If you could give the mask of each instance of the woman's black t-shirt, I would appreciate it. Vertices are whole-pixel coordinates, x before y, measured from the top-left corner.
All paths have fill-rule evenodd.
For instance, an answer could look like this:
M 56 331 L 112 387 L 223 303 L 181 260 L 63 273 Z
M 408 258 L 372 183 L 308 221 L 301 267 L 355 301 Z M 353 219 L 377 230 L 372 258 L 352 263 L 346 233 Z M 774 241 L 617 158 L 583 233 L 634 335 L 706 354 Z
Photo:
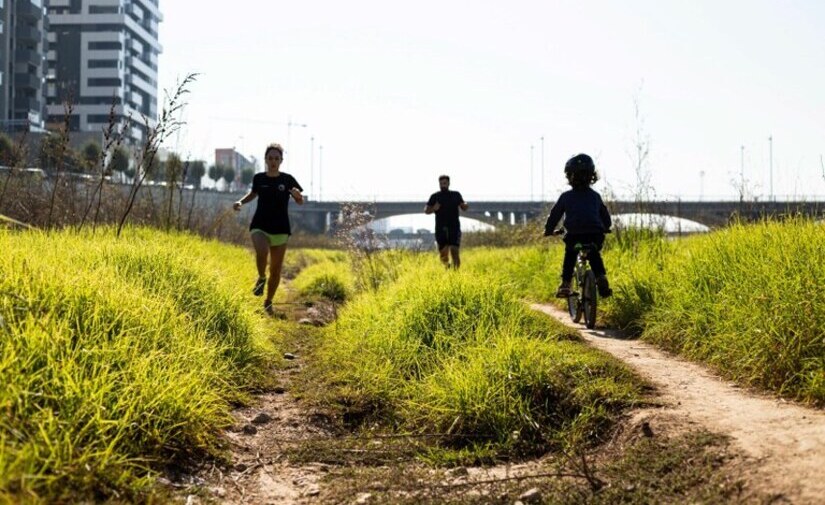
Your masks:
M 276 177 L 271 177 L 264 172 L 255 174 L 252 183 L 252 191 L 257 194 L 257 206 L 249 229 L 259 229 L 270 234 L 291 234 L 291 230 L 288 212 L 288 205 L 291 195 L 290 190 L 296 188 L 301 192 L 303 189 L 292 175 L 282 172 Z

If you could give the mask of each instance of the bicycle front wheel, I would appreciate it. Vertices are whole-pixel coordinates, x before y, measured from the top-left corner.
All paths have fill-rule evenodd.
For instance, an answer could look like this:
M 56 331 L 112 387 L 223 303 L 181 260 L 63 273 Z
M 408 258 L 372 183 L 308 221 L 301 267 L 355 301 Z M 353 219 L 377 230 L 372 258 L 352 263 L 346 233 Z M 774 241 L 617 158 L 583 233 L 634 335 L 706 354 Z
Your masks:
M 586 327 L 589 329 L 593 329 L 596 323 L 597 307 L 598 297 L 595 276 L 592 270 L 588 270 L 585 275 L 584 285 L 582 291 L 582 303 Z
M 582 315 L 582 306 L 580 300 L 580 294 L 571 294 L 567 297 L 568 311 L 571 319 L 574 323 L 578 323 L 581 319 Z

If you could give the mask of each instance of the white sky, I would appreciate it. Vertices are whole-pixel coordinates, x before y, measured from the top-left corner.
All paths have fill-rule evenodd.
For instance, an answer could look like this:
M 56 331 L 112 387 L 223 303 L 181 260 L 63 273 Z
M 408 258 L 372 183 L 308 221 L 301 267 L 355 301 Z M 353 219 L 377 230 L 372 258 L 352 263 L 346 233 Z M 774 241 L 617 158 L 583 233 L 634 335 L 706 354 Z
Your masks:
M 167 89 L 189 71 L 202 74 L 190 90 L 186 129 L 170 147 L 214 163 L 213 148 L 234 146 L 261 159 L 266 144 L 277 140 L 287 147 L 288 170 L 316 197 L 320 178 L 324 198 L 422 199 L 437 189 L 437 175 L 447 173 L 466 200 L 530 198 L 530 145 L 535 145 L 532 191 L 536 200 L 541 194 L 540 136 L 545 136 L 545 194 L 552 200 L 563 187 L 563 161 L 580 151 L 593 155 L 605 180 L 616 193 L 630 194 L 634 179 L 630 153 L 634 129 L 634 95 L 639 95 L 645 130 L 650 135 L 650 170 L 657 195 L 689 198 L 737 195 L 732 179 L 740 177 L 740 146 L 745 145 L 745 175 L 757 195 L 769 195 L 768 135 L 774 136 L 774 186 L 776 195 L 825 195 L 825 186 L 819 156 L 825 152 L 825 8 L 823 0 L 550 0 L 546 1 L 430 0 L 407 1 L 373 0 L 235 0 L 217 5 L 195 0 L 160 0 L 165 19 L 161 26 L 160 86 Z M 310 174 L 310 136 L 315 136 L 315 170 Z M 323 144 L 323 175 L 318 175 L 318 146 Z M 288 120 L 310 126 L 292 127 L 287 146 Z

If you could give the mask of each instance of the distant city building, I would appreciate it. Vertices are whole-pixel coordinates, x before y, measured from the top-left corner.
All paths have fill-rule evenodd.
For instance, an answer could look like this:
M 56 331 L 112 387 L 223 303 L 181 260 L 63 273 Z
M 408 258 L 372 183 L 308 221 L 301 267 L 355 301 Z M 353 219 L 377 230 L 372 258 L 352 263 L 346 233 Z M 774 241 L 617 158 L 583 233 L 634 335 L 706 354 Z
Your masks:
M 247 168 L 255 169 L 255 163 L 242 155 L 233 148 L 224 148 L 222 149 L 215 149 L 215 165 L 218 165 L 231 168 L 237 173 Z
M 44 96 L 44 58 L 46 39 L 47 22 L 42 0 L 0 0 L 0 130 L 9 132 L 22 131 L 42 131 L 44 126 L 45 105 Z
M 65 120 L 64 106 L 67 102 L 73 105 L 72 115 L 68 118 L 71 131 L 99 131 L 109 125 L 111 108 L 114 102 L 115 121 L 119 124 L 131 117 L 130 129 L 126 133 L 127 142 L 139 143 L 145 139 L 148 132 L 144 117 L 148 122 L 148 129 L 156 126 L 158 111 L 158 57 L 162 50 L 158 37 L 158 27 L 162 19 L 157 0 L 48 0 L 48 42 L 47 105 L 50 123 L 56 126 Z

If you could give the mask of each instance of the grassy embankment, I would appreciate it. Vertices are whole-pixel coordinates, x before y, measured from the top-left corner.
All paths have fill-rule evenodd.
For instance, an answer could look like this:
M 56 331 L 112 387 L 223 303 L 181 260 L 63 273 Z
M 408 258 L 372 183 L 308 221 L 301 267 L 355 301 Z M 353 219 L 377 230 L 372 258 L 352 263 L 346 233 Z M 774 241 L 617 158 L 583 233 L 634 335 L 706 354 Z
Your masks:
M 695 237 L 678 244 L 648 245 L 639 257 L 627 255 L 617 260 L 618 284 L 622 286 L 607 317 L 614 325 L 636 324 L 644 339 L 695 360 L 706 362 L 727 376 L 743 384 L 771 390 L 781 395 L 821 406 L 825 404 L 825 264 L 822 260 L 825 242 L 822 226 L 812 222 L 797 221 L 732 227 L 704 236 Z M 664 251 L 659 260 L 655 260 L 657 250 Z M 644 255 L 652 258 L 647 262 L 639 261 Z
M 261 368 L 274 350 L 247 288 L 254 276 L 253 264 L 248 251 L 183 235 L 173 235 L 133 228 L 119 241 L 111 233 L 33 232 L 17 233 L 0 230 L 0 379 L 0 501 L 71 501 L 80 497 L 138 499 L 151 492 L 154 470 L 191 456 L 216 451 L 218 429 L 230 423 L 231 402 L 243 401 L 249 391 L 261 385 Z
M 543 299 L 553 294 L 557 280 L 555 275 L 536 275 L 539 270 L 555 271 L 558 249 L 475 249 L 466 254 L 468 268 L 461 272 L 445 272 L 433 256 L 398 255 L 372 257 L 367 268 L 351 256 L 360 287 L 340 312 L 338 321 L 325 330 L 302 389 L 322 408 L 334 414 L 353 437 L 308 441 L 292 454 L 300 460 L 333 464 L 322 499 L 355 502 L 367 489 L 379 503 L 511 503 L 526 490 L 538 487 L 547 503 L 635 503 L 698 501 L 727 504 L 741 498 L 743 486 L 736 470 L 729 467 L 725 439 L 700 432 L 671 434 L 657 426 L 655 438 L 629 434 L 617 445 L 612 429 L 623 413 L 643 401 L 642 383 L 617 361 L 582 344 L 574 333 L 551 319 L 528 309 L 521 299 L 525 290 L 534 289 Z M 516 460 L 538 455 L 547 456 L 533 462 L 536 477 L 524 480 L 494 479 L 473 486 L 470 494 L 445 467 Z M 363 277 L 364 272 L 378 272 L 380 288 L 364 289 L 377 284 Z M 557 472 L 578 474 L 579 479 L 558 479 L 551 476 Z M 295 282 L 319 277 L 308 267 Z M 318 268 L 333 276 L 341 264 Z M 380 274 L 382 264 L 391 268 L 394 274 Z M 613 442 L 603 444 L 609 432 Z M 343 274 L 336 283 L 347 284 Z
M 654 233 L 642 238 L 626 237 L 620 241 L 609 236 L 604 255 L 616 296 L 600 303 L 603 321 L 691 359 L 707 363 L 726 376 L 745 385 L 766 389 L 787 397 L 822 406 L 825 402 L 825 274 L 825 235 L 821 225 L 801 219 L 782 223 L 772 222 L 748 225 L 736 225 L 705 235 L 671 241 Z M 496 275 L 524 296 L 539 301 L 550 301 L 558 281 L 562 252 L 560 247 L 530 247 L 513 249 L 468 251 L 465 263 L 469 269 Z
M 580 343 L 574 334 L 546 316 L 532 312 L 508 287 L 498 283 L 494 277 L 444 271 L 435 258 L 411 255 L 402 261 L 396 256 L 391 263 L 398 276 L 377 289 L 363 291 L 340 312 L 338 321 L 327 329 L 317 355 L 317 376 L 323 378 L 325 399 L 333 402 L 351 427 L 374 427 L 399 433 L 434 434 L 441 444 L 429 458 L 473 460 L 540 453 L 565 446 L 595 443 L 622 410 L 639 401 L 641 384 L 624 366 Z

